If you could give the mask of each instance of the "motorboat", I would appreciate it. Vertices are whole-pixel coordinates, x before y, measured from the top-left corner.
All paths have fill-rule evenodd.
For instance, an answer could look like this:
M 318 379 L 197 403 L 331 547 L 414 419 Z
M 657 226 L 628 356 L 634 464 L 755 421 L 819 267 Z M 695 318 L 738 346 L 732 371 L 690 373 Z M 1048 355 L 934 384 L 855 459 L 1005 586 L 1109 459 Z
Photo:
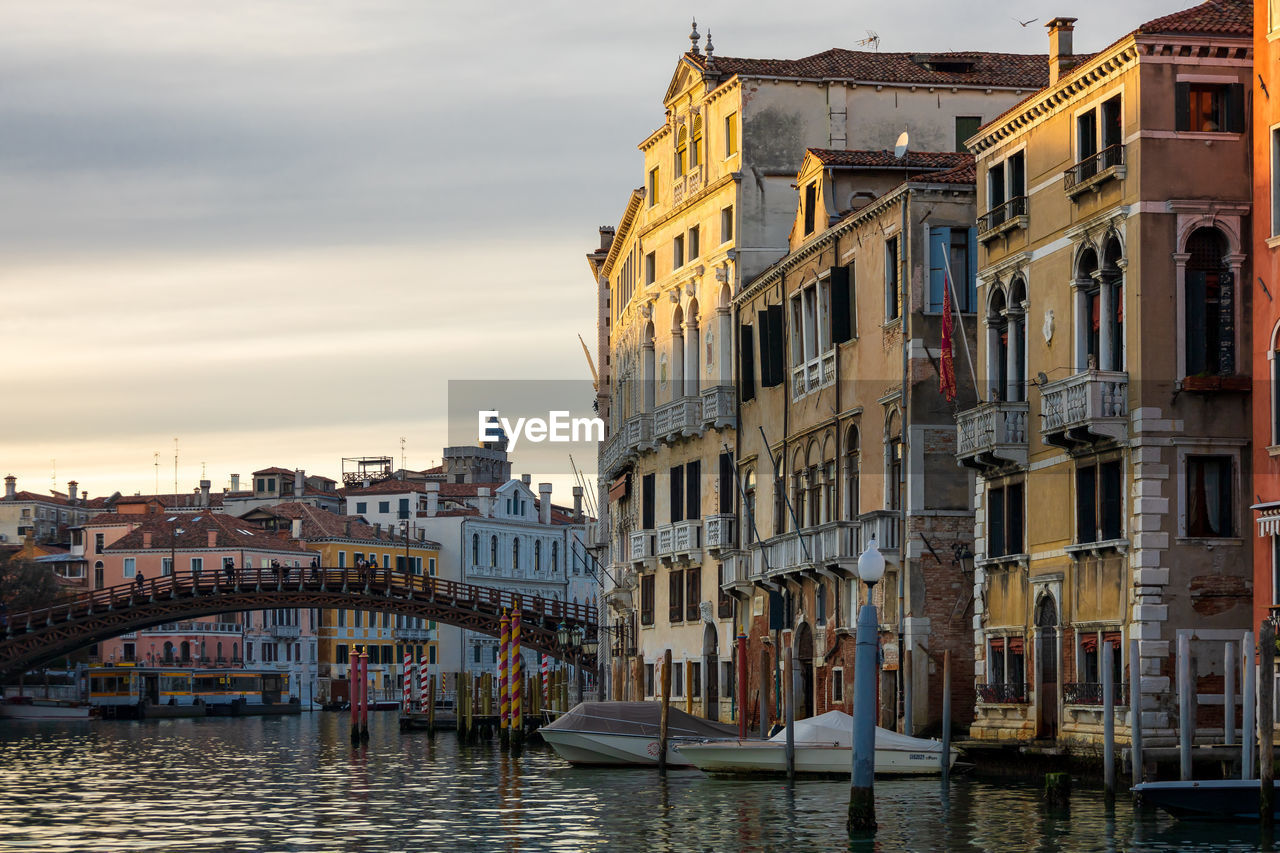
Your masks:
M 694 766 L 712 775 L 735 775 L 778 774 L 786 772 L 786 729 L 767 740 L 722 739 L 680 743 L 677 748 L 680 755 Z M 815 717 L 794 721 L 795 770 L 797 774 L 850 776 L 852 768 L 852 737 L 853 717 L 841 711 L 834 710 Z M 939 741 L 912 737 L 877 727 L 874 772 L 878 776 L 930 775 L 942 773 L 943 747 Z M 953 748 L 948 759 L 948 767 L 954 764 L 959 752 Z
M 1256 779 L 1144 782 L 1133 786 L 1133 792 L 1140 795 L 1144 803 L 1158 807 L 1181 819 L 1204 820 L 1259 821 L 1261 783 Z M 1280 796 L 1273 795 L 1275 814 L 1280 818 Z
M 92 706 L 87 703 L 67 700 L 26 696 L 13 696 L 0 701 L 0 718 L 30 720 L 61 720 L 90 719 Z
M 659 739 L 662 707 L 656 702 L 583 702 L 537 731 L 561 757 L 575 765 L 620 766 L 657 766 L 660 748 Z M 689 759 L 675 749 L 677 745 L 704 740 L 725 738 L 737 734 L 736 727 L 706 720 L 674 708 L 668 708 L 668 746 L 666 755 L 668 767 L 691 767 Z

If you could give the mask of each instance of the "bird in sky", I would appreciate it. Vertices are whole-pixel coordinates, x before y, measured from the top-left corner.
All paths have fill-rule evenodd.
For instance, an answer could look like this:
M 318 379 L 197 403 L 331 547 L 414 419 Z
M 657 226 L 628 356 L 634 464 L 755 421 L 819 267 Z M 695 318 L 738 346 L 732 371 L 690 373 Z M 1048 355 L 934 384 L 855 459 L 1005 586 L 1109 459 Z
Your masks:
M 1036 22 L 1039 18 L 1033 18 L 1026 21 L 1019 20 L 1018 18 L 1010 18 L 1018 23 L 1021 27 L 1026 28 L 1030 24 Z

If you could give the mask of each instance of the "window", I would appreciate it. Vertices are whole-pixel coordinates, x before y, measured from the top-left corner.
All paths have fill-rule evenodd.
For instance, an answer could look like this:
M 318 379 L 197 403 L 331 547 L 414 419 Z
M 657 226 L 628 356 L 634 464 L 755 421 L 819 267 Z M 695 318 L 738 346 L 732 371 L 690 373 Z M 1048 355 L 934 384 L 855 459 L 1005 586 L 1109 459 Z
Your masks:
M 1076 118 L 1076 155 L 1077 165 L 1074 170 L 1076 182 L 1085 180 L 1104 170 L 1122 164 L 1122 116 L 1120 95 L 1116 95 L 1102 103 L 1100 107 L 1079 114 Z
M 94 554 L 100 554 L 103 552 L 104 544 L 104 534 L 100 533 L 96 533 L 94 536 Z
M 473 645 L 473 662 L 478 664 L 481 660 L 481 645 L 477 643 Z
M 647 574 L 640 577 L 640 624 L 646 626 L 654 624 L 655 597 L 655 575 Z
M 652 207 L 656 204 L 658 192 L 659 168 L 655 167 L 649 170 L 647 192 L 648 206 Z
M 650 473 L 642 476 L 641 485 L 641 528 L 645 530 L 653 530 L 655 525 L 656 473 Z
M 367 502 L 361 501 L 355 503 L 355 509 L 357 514 L 365 514 L 367 511 Z
M 1187 242 L 1188 258 L 1185 269 L 1185 322 L 1186 376 L 1235 374 L 1235 309 L 1234 276 L 1225 261 L 1225 242 L 1220 231 L 1213 228 L 1200 228 L 1193 232 Z
M 691 170 L 699 165 L 701 161 L 701 149 L 704 137 L 703 130 L 703 121 L 701 115 L 694 115 L 692 123 L 692 131 L 690 144 L 688 154 L 688 167 Z
M 901 298 L 898 272 L 899 238 L 895 236 L 885 241 L 885 315 L 886 321 L 894 321 L 900 317 L 901 307 Z
M 955 152 L 966 152 L 965 141 L 977 134 L 982 122 L 982 116 L 955 116 Z
M 687 240 L 688 258 L 690 260 L 698 258 L 700 254 L 700 226 L 694 226 L 688 230 Z
M 1025 553 L 1024 534 L 1024 483 L 1018 482 L 990 489 L 988 493 L 987 522 L 988 528 L 987 557 L 1001 557 Z
M 473 533 L 472 540 L 472 565 L 479 565 L 479 553 L 480 541 L 478 533 Z
M 827 619 L 827 584 L 819 582 L 815 594 L 815 621 L 818 626 L 825 626 Z
M 161 576 L 170 576 L 173 572 L 173 562 L 171 557 L 164 557 L 161 561 Z
M 541 556 L 541 541 L 536 539 L 534 547 L 534 562 L 533 567 L 535 571 L 541 571 L 542 567 Z
M 701 500 L 701 481 L 700 460 L 693 460 L 685 464 L 684 519 L 695 520 L 699 519 L 702 513 Z
M 684 235 L 677 235 L 673 241 L 673 268 L 678 268 L 684 265 L 685 261 L 685 239 Z
M 684 599 L 685 579 L 683 570 L 671 570 L 669 574 L 669 622 L 678 624 L 684 620 Z
M 831 697 L 833 703 L 840 703 L 844 701 L 844 672 L 842 668 L 836 667 L 831 670 Z
M 203 566 L 203 562 L 202 558 L 194 557 L 190 559 L 190 569 L 192 573 L 198 573 L 202 571 Z
M 674 697 L 684 697 L 684 666 L 682 662 L 674 662 L 672 667 L 671 682 L 671 695 Z
M 378 504 L 378 512 L 383 514 L 390 513 L 390 501 L 380 501 Z
M 655 696 L 655 665 L 651 663 L 645 665 L 645 696 Z
M 686 620 L 690 622 L 696 622 L 700 617 L 701 589 L 701 568 L 691 568 L 685 571 L 685 588 Z
M 901 510 L 903 459 L 903 448 L 901 435 L 895 422 L 891 426 L 891 433 L 887 438 L 885 448 L 886 452 L 887 496 L 887 508 L 893 510 Z
M 1218 83 L 1178 82 L 1175 89 L 1176 130 L 1195 132 L 1226 132 L 1239 133 L 1244 131 L 1244 86 L 1237 83 Z
M 757 313 L 756 329 L 758 334 L 760 383 L 761 387 L 774 387 L 786 381 L 784 314 L 783 305 L 768 305 L 766 309 Z
M 678 178 L 683 176 L 686 171 L 686 165 L 688 157 L 688 129 L 682 126 L 678 132 L 676 146 L 674 161 L 674 175 Z
M 731 241 L 734 235 L 734 207 L 731 205 L 722 209 L 720 219 L 720 231 L 721 243 L 725 243 Z
M 347 611 L 344 609 L 339 609 L 338 614 L 337 623 L 338 627 L 347 627 Z
M 1120 539 L 1123 534 L 1123 516 L 1122 473 L 1120 461 L 1115 460 L 1078 468 L 1076 473 L 1077 543 L 1090 543 Z
M 512 568 L 517 571 L 520 567 L 520 542 L 519 538 L 513 538 L 512 555 Z
M 816 182 L 812 182 L 805 187 L 804 193 L 803 214 L 804 235 L 807 236 L 813 233 L 815 229 L 815 214 L 817 186 Z
M 756 540 L 756 479 L 754 470 L 748 470 L 743 479 L 744 505 L 744 513 L 742 519 L 744 529 L 740 534 L 747 545 L 753 544 Z
M 943 311 L 945 290 L 951 286 L 954 310 L 964 314 L 976 311 L 977 299 L 976 291 L 977 275 L 976 228 L 931 227 L 928 232 L 929 286 L 927 311 L 937 313 Z
M 1271 216 L 1270 235 L 1275 236 L 1280 234 L 1280 126 L 1272 129 L 1270 137 L 1271 143 L 1270 200 Z M 1273 0 L 1278 6 L 1280 4 L 1277 0 Z
M 497 538 L 496 535 L 491 536 L 490 549 L 490 566 L 495 567 L 498 565 L 497 560 Z
M 1232 457 L 1225 455 L 1198 455 L 1186 457 L 1186 535 L 1190 537 L 1231 537 L 1234 533 L 1233 516 Z
M 737 114 L 734 111 L 726 116 L 724 122 L 725 154 L 725 159 L 737 154 L 739 149 L 738 142 Z
M 669 474 L 669 522 L 674 523 L 684 520 L 684 465 L 678 465 L 671 468 Z
M 656 280 L 656 252 L 650 252 L 645 255 L 645 281 L 646 285 L 653 284 Z
M 742 324 L 739 329 L 739 357 L 740 361 L 739 380 L 739 396 L 741 401 L 746 402 L 754 399 L 755 391 L 755 363 L 753 327 L 749 324 Z
M 136 575 L 136 558 L 129 557 L 123 559 L 123 577 L 128 578 L 134 578 Z
M 551 570 L 554 574 L 558 569 L 558 542 L 553 541 L 551 545 Z

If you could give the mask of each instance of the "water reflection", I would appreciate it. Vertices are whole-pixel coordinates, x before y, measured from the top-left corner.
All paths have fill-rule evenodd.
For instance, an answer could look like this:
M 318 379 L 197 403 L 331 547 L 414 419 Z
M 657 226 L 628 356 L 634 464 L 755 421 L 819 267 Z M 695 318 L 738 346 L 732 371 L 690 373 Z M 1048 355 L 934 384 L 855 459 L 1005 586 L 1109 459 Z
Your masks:
M 1155 813 L 1105 803 L 1100 790 L 1077 789 L 1068 814 L 1047 812 L 1035 786 L 997 786 L 960 778 L 944 790 L 935 779 L 877 782 L 877 836 L 850 843 L 845 830 L 848 782 L 724 781 L 689 771 L 656 772 L 572 769 L 546 750 L 531 746 L 518 760 L 503 755 L 492 742 L 459 748 L 452 735 L 401 734 L 389 713 L 372 716 L 370 743 L 352 748 L 341 715 L 317 714 L 302 717 L 105 722 L 74 728 L 32 723 L 0 725 L 0 847 L 5 850 L 76 851 L 256 851 L 505 850 L 509 851 L 650 850 L 901 850 L 1102 851 L 1254 850 L 1260 841 L 1256 826 L 1180 824 Z

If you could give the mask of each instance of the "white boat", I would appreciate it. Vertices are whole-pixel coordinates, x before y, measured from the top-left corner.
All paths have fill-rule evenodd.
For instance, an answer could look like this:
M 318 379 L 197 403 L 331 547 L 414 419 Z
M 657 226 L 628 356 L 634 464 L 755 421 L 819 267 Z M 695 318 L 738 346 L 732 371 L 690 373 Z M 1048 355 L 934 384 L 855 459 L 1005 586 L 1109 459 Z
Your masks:
M 686 761 L 707 773 L 717 775 L 777 774 L 786 772 L 785 729 L 766 741 L 747 741 L 732 739 L 680 743 L 677 748 Z M 852 716 L 837 710 L 794 722 L 795 768 L 797 774 L 850 775 L 852 767 Z M 943 749 L 939 741 L 911 737 L 877 727 L 874 771 L 877 776 L 941 774 Z M 959 752 L 952 748 L 948 766 L 953 764 Z
M 0 702 L 0 718 L 32 720 L 56 720 L 89 719 L 92 709 L 89 704 L 67 700 L 41 698 L 26 696 L 12 696 Z
M 562 758 L 576 765 L 615 766 L 623 765 L 656 766 L 658 762 L 661 706 L 653 702 L 584 702 L 538 730 L 544 741 L 550 744 Z M 690 761 L 674 748 L 678 744 L 728 736 L 736 733 L 736 728 L 702 719 L 670 707 L 668 721 L 667 767 L 691 767 Z

